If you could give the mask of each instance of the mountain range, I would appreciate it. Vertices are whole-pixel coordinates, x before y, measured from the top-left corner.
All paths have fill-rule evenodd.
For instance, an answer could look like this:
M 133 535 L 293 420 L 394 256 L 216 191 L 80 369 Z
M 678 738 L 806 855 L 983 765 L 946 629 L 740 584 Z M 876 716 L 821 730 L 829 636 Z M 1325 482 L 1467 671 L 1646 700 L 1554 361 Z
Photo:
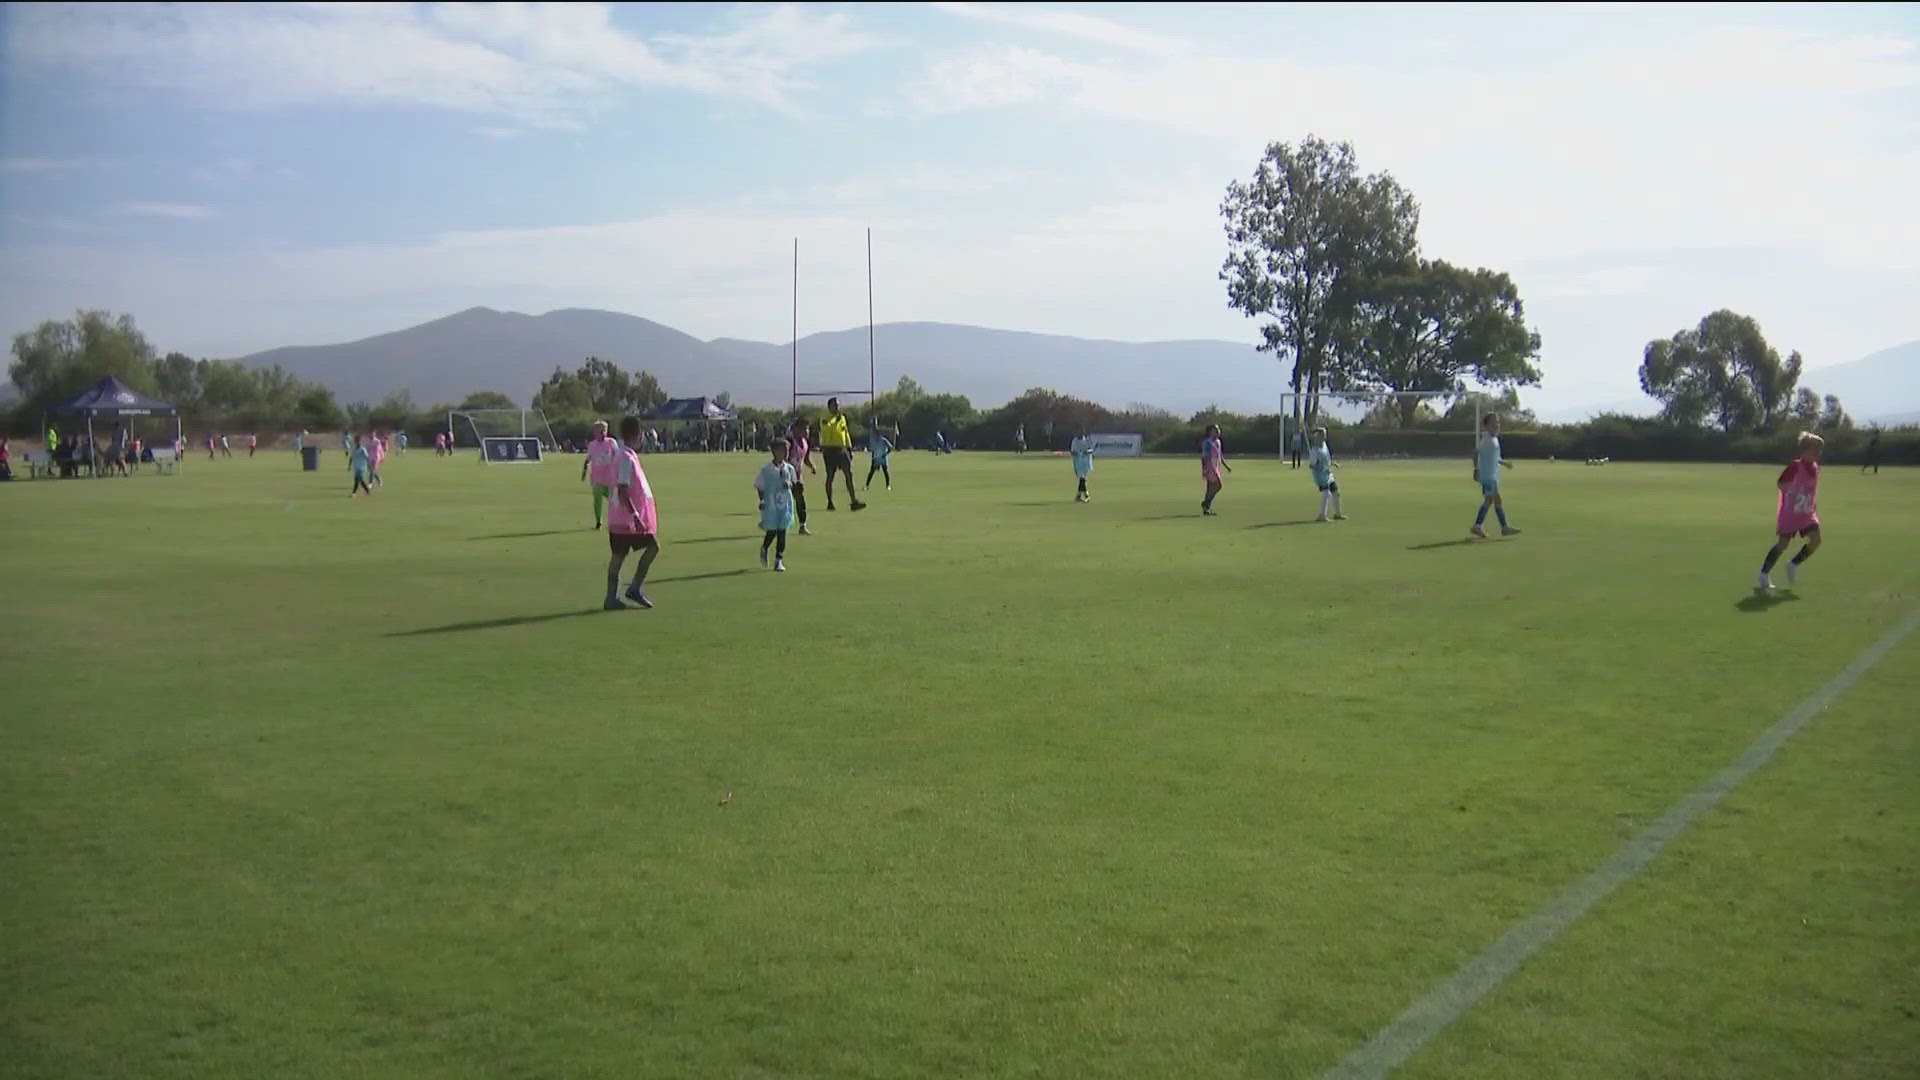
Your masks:
M 279 348 L 241 358 L 246 365 L 279 365 L 302 379 L 325 382 L 342 402 L 374 400 L 405 387 L 417 403 L 459 400 L 473 390 L 497 390 L 522 403 L 557 365 L 572 369 L 590 355 L 653 374 L 670 393 L 682 396 L 711 395 L 724 390 L 740 403 L 771 407 L 786 405 L 793 390 L 792 346 L 725 338 L 705 341 L 635 315 L 569 308 L 535 316 L 478 307 L 410 328 L 344 344 Z M 879 389 L 889 389 L 904 372 L 932 391 L 964 394 L 979 406 L 992 407 L 1036 386 L 1049 386 L 1119 407 L 1141 401 L 1187 414 L 1214 404 L 1239 411 L 1270 411 L 1284 381 L 1275 360 L 1247 345 L 1220 341 L 1115 342 L 936 323 L 884 323 L 872 328 Z M 863 328 L 806 335 L 798 344 L 800 391 L 864 390 L 868 383 L 868 329 Z M 1212 372 L 1202 385 L 1191 377 L 1198 368 Z
M 603 310 L 563 309 L 537 316 L 478 307 L 413 327 L 344 344 L 284 347 L 241 358 L 249 366 L 279 365 L 302 379 L 325 382 L 342 402 L 373 401 L 404 388 L 419 405 L 460 400 L 471 391 L 497 390 L 522 403 L 557 365 L 571 370 L 589 355 L 653 373 L 670 393 L 686 397 L 728 391 L 737 402 L 770 407 L 786 404 L 792 391 L 792 346 L 727 338 L 705 341 L 644 318 Z M 1241 412 L 1271 411 L 1285 385 L 1281 364 L 1244 343 L 1201 340 L 1131 343 L 926 322 L 880 324 L 871 331 L 880 389 L 886 390 L 905 372 L 931 391 L 961 393 L 983 408 L 1000 404 L 1035 386 L 1046 386 L 1116 407 L 1145 402 L 1186 415 L 1212 405 Z M 1856 417 L 1885 424 L 1920 422 L 1920 340 L 1846 363 L 1808 370 L 1802 382 L 1823 394 L 1836 393 Z M 798 342 L 801 391 L 864 390 L 868 373 L 868 330 L 861 328 L 808 335 Z M 1542 419 L 1574 421 L 1606 407 L 1543 414 Z M 1645 412 L 1622 402 L 1610 407 Z

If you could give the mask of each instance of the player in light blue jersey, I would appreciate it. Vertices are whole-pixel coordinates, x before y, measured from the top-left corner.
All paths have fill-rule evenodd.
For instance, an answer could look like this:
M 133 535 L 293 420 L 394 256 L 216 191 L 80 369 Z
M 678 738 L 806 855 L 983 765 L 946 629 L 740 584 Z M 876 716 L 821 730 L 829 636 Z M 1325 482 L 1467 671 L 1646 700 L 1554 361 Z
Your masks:
M 1470 534 L 1485 539 L 1484 523 L 1490 507 L 1496 514 L 1503 536 L 1517 535 L 1520 530 L 1509 525 L 1500 490 L 1499 468 L 1511 468 L 1511 464 L 1503 458 L 1499 438 L 1499 419 L 1497 414 L 1489 413 L 1482 418 L 1481 430 L 1478 434 L 1474 478 L 1479 484 L 1484 497 Z
M 1315 427 L 1310 434 L 1307 462 L 1313 481 L 1321 493 L 1320 511 L 1316 521 L 1323 522 L 1331 520 L 1346 520 L 1342 507 L 1341 495 L 1338 483 L 1333 477 L 1333 471 L 1339 467 L 1332 459 L 1326 431 L 1323 427 Z
M 867 448 L 870 454 L 870 468 L 864 487 L 869 490 L 876 471 L 883 476 L 886 490 L 891 491 L 891 481 L 889 463 L 893 444 L 880 430 L 877 425 L 871 429 L 867 439 Z
M 1083 424 L 1070 446 L 1074 470 L 1077 480 L 1076 502 L 1089 502 L 1088 480 L 1093 466 L 1094 444 Z

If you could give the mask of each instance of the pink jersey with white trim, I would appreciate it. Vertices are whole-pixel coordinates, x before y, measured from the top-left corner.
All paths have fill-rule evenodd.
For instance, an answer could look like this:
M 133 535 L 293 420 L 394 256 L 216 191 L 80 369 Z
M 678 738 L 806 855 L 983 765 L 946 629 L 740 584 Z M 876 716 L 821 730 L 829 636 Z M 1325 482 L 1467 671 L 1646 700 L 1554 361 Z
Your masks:
M 626 534 L 651 534 L 657 531 L 657 513 L 653 496 L 637 452 L 623 446 L 616 467 L 614 497 L 608 513 L 608 527 L 611 532 Z M 629 512 L 617 489 L 620 484 L 629 485 L 631 492 L 631 501 L 639 512 L 638 517 Z
M 790 436 L 790 445 L 788 457 L 789 463 L 794 467 L 796 483 L 801 482 L 801 473 L 805 465 L 805 461 L 810 444 L 806 438 L 795 436 Z
M 1779 478 L 1780 489 L 1777 516 L 1777 532 L 1781 534 L 1796 533 L 1805 528 L 1819 524 L 1816 496 L 1820 465 L 1811 461 L 1797 459 L 1788 465 Z
M 591 484 L 611 489 L 617 482 L 617 474 L 622 448 L 616 440 L 609 436 L 603 436 L 589 441 L 587 448 L 588 477 Z

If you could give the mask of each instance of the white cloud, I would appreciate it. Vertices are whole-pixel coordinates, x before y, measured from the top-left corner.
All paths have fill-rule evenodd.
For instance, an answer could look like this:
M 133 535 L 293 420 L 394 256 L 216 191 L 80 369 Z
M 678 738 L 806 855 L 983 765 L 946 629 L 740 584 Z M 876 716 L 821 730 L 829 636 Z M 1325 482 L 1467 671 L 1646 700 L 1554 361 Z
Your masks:
M 939 2 L 932 5 L 936 9 L 955 15 L 988 23 L 1065 36 L 1100 45 L 1151 52 L 1173 52 L 1186 48 L 1182 42 L 1084 12 L 1055 9 L 1025 4 L 985 4 L 958 2 Z
M 125 216 L 153 217 L 177 220 L 208 220 L 219 216 L 219 212 L 212 208 L 198 205 L 157 202 L 144 202 L 137 201 L 120 203 L 110 208 L 108 213 Z
M 754 11 L 715 35 L 663 35 L 649 42 L 614 25 L 608 4 L 411 4 L 24 5 L 14 9 L 6 56 L 8 64 L 76 67 L 141 88 L 178 89 L 216 107 L 262 109 L 315 105 L 418 105 L 508 118 L 524 126 L 568 128 L 623 87 L 678 90 L 780 106 L 802 86 L 801 69 L 872 47 L 873 40 L 853 30 L 846 16 L 786 5 Z
M 1022 46 L 988 46 L 940 58 L 910 90 L 910 98 L 919 108 L 935 114 L 1010 107 L 1048 99 L 1088 82 L 1094 69 Z

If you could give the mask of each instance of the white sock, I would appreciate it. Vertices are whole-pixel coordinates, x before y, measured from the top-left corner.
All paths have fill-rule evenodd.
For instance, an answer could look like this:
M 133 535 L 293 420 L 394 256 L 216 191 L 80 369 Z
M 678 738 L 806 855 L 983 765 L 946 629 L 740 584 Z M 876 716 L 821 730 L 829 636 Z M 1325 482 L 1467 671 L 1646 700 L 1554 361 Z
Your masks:
M 1321 518 L 1327 516 L 1332 497 L 1330 493 L 1322 491 L 1320 513 Z
M 1342 505 L 1341 495 L 1335 493 L 1332 498 L 1332 504 L 1333 514 L 1337 516 L 1342 514 L 1341 504 Z

